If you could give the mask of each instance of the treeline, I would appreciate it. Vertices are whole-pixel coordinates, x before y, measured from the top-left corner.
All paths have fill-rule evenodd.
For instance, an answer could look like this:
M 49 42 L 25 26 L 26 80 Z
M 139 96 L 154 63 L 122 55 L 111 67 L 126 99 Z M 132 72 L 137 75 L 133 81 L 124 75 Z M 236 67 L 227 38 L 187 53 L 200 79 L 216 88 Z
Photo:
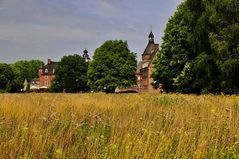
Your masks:
M 107 40 L 103 45 L 96 49 L 93 58 L 92 62 L 86 62 L 82 56 L 78 55 L 72 55 L 64 56 L 59 63 L 55 71 L 55 77 L 49 90 L 51 92 L 69 92 L 73 93 L 78 92 L 97 91 L 114 92 L 115 88 L 118 87 L 122 88 L 131 86 L 136 84 L 136 79 L 135 74 L 137 62 L 136 59 L 136 54 L 131 52 L 128 48 L 128 45 L 126 41 L 118 40 Z M 0 92 L 19 92 L 23 88 L 23 84 L 26 79 L 29 83 L 33 78 L 38 78 L 38 69 L 40 66 L 44 66 L 44 62 L 37 60 L 33 60 L 29 61 L 19 61 L 13 64 L 0 64 Z
M 239 0 L 214 0 L 210 1 L 206 0 L 185 0 L 178 8 L 174 15 L 169 20 L 166 27 L 160 52 L 154 62 L 154 68 L 153 77 L 155 81 L 157 81 L 156 85 L 163 83 L 165 89 L 172 92 L 193 93 L 214 93 L 223 92 L 231 94 L 234 93 L 239 93 Z
M 77 92 L 96 91 L 113 92 L 118 87 L 122 88 L 131 86 L 136 84 L 136 79 L 135 74 L 137 62 L 136 59 L 136 54 L 131 52 L 128 48 L 128 45 L 126 41 L 118 40 L 108 40 L 98 48 L 96 50 L 94 54 L 93 59 L 90 63 L 86 62 L 82 57 L 78 55 L 74 55 L 64 56 L 61 60 L 55 72 L 55 77 L 52 83 L 51 91 L 56 92 Z
M 13 64 L 10 64 L 0 63 L 0 92 L 20 92 L 23 87 L 23 84 L 25 80 L 30 81 L 34 78 L 38 78 L 38 69 L 40 66 L 44 66 L 44 62 L 43 62 L 39 60 L 33 60 L 29 61 L 21 60 L 23 61 L 18 61 Z

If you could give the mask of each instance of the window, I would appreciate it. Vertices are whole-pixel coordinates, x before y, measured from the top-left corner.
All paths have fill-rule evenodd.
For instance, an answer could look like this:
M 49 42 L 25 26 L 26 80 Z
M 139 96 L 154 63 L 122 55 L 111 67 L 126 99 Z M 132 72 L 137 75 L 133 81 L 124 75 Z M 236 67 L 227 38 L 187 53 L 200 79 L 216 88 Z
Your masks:
M 48 81 L 45 81 L 45 86 L 49 87 L 48 86 Z
M 53 74 L 55 73 L 55 69 L 52 70 Z
M 45 73 L 48 73 L 48 69 L 45 69 Z

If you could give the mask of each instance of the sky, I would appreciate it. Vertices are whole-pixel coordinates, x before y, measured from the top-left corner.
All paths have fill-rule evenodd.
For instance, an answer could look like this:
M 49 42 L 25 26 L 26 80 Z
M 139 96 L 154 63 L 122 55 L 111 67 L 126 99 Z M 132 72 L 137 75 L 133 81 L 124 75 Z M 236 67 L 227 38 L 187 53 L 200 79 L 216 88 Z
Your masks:
M 25 60 L 38 59 L 47 62 L 47 58 L 58 62 L 64 55 L 75 54 L 82 55 L 85 48 L 89 51 L 90 58 L 92 57 L 96 48 L 100 47 L 106 40 L 127 40 L 130 51 L 137 53 L 137 60 L 140 60 L 142 54 L 148 42 L 148 35 L 152 27 L 155 38 L 155 43 L 161 44 L 164 29 L 168 20 L 173 14 L 178 6 L 184 0 L 0 0 L 0 63 L 13 63 L 19 60 Z

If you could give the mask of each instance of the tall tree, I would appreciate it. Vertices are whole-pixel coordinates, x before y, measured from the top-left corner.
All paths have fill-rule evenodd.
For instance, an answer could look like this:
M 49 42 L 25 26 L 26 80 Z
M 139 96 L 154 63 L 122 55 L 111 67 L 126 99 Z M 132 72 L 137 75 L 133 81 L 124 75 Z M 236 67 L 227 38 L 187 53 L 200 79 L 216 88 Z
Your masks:
M 212 49 L 214 53 L 216 58 L 216 62 L 218 69 L 220 73 L 218 79 L 220 80 L 220 84 L 221 90 L 230 93 L 236 92 L 239 93 L 239 75 L 238 77 L 239 71 L 239 0 L 217 0 L 212 4 L 213 8 L 211 12 L 209 20 L 210 24 L 214 26 L 214 30 L 210 32 L 209 37 Z
M 88 71 L 88 83 L 93 90 L 98 91 L 114 92 L 115 88 L 118 87 L 122 88 L 124 87 L 128 87 L 134 85 L 136 82 L 136 78 L 135 74 L 137 61 L 136 60 L 136 54 L 131 52 L 128 48 L 127 41 L 123 42 L 122 40 L 108 40 L 102 45 L 98 48 L 96 50 L 93 57 L 93 61 L 90 63 Z
M 239 9 L 239 5 L 238 0 L 217 0 L 213 1 L 195 0 L 185 0 L 178 8 L 176 12 L 169 21 L 165 30 L 165 34 L 163 40 L 162 48 L 155 61 L 154 60 L 155 66 L 153 76 L 155 79 L 159 79 L 159 82 L 164 83 L 166 89 L 183 92 L 194 92 L 199 93 L 203 91 L 214 92 L 224 91 L 228 93 L 238 93 L 239 91 L 238 77 L 239 67 Z
M 156 58 L 153 62 L 154 64 L 154 70 L 152 75 L 155 80 L 158 84 L 163 82 L 164 87 L 169 91 L 179 91 L 186 92 L 191 91 L 192 87 L 191 83 L 193 79 L 191 76 L 192 59 L 195 57 L 192 46 L 191 47 L 190 41 L 191 35 L 188 33 L 191 32 L 190 28 L 186 24 L 186 20 L 183 19 L 184 15 L 187 11 L 185 4 L 181 4 L 178 8 L 174 15 L 169 20 L 166 27 L 162 45 L 161 49 Z M 186 84 L 189 87 L 185 87 Z
M 82 91 L 86 91 L 88 90 L 87 81 L 87 73 L 88 63 L 85 62 L 84 58 L 78 55 L 67 55 L 69 56 L 64 56 L 59 63 L 58 66 L 55 71 L 55 77 L 52 84 L 51 89 L 52 91 L 57 92 L 62 92 L 63 90 L 67 92 L 71 92 L 73 93 Z

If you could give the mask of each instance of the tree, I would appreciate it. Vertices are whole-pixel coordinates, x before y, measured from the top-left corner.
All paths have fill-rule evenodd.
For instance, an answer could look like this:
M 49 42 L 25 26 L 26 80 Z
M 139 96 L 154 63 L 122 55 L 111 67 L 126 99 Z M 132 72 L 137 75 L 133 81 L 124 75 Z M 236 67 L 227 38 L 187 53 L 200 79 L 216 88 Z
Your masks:
M 44 62 L 43 62 L 39 60 L 33 60 L 29 61 L 21 60 L 23 61 L 18 61 L 11 65 L 11 66 L 19 81 L 21 81 L 23 83 L 26 78 L 27 81 L 31 81 L 34 78 L 38 78 L 38 68 L 44 65 Z
M 11 68 L 8 64 L 0 63 L 0 90 L 3 91 L 7 91 L 8 88 L 9 90 L 10 85 L 14 78 L 14 74 L 12 69 Z
M 191 91 L 192 87 L 191 83 L 194 77 L 190 77 L 191 75 L 191 66 L 192 60 L 195 56 L 193 53 L 193 49 L 190 43 L 190 35 L 187 33 L 191 32 L 190 28 L 186 24 L 186 20 L 183 19 L 184 15 L 187 10 L 185 4 L 181 4 L 178 8 L 174 15 L 169 20 L 166 27 L 162 45 L 160 51 L 153 62 L 154 66 L 153 72 L 152 76 L 157 83 L 158 84 L 162 82 L 167 91 L 175 91 L 186 92 Z M 185 89 L 185 85 L 188 87 Z
M 215 61 L 218 67 L 219 73 L 218 80 L 219 78 L 219 83 L 221 90 L 227 93 L 239 93 L 239 75 L 238 77 L 239 71 L 239 15 L 239 4 L 238 0 L 222 0 L 220 1 L 218 0 L 211 4 L 214 8 L 211 13 L 209 20 L 210 24 L 214 26 L 213 30 L 209 34 L 209 38 L 212 49 L 215 55 L 216 60 Z
M 170 19 L 165 30 L 165 34 L 163 40 L 162 48 L 154 62 L 154 66 L 153 79 L 160 79 L 159 82 L 163 83 L 166 88 L 173 91 L 178 91 L 186 93 L 199 93 L 204 91 L 216 93 L 222 91 L 229 93 L 239 93 L 238 75 L 239 70 L 239 6 L 237 0 L 221 0 L 209 1 L 185 0 L 178 8 L 174 15 Z
M 58 66 L 55 71 L 55 77 L 52 84 L 51 89 L 52 91 L 57 92 L 63 92 L 61 91 L 76 93 L 74 92 L 86 91 L 88 90 L 87 81 L 87 73 L 88 63 L 86 63 L 84 59 L 80 56 L 75 54 L 76 55 L 72 55 L 64 56 L 59 63 Z
M 136 54 L 131 52 L 128 48 L 127 41 L 123 42 L 122 40 L 108 40 L 95 51 L 92 62 L 90 63 L 87 75 L 88 75 L 88 83 L 91 88 L 96 91 L 99 91 L 114 92 L 115 88 L 119 87 L 122 88 L 131 86 L 135 84 L 136 82 L 136 78 L 135 74 L 137 62 L 136 59 Z
M 44 65 L 44 62 L 43 62 L 39 60 L 32 60 L 28 61 L 22 60 L 20 61 L 18 61 L 13 64 L 10 65 L 14 73 L 14 80 L 10 83 L 9 92 L 16 92 L 20 91 L 23 87 L 23 84 L 26 79 L 29 83 L 33 78 L 38 78 L 38 68 Z

